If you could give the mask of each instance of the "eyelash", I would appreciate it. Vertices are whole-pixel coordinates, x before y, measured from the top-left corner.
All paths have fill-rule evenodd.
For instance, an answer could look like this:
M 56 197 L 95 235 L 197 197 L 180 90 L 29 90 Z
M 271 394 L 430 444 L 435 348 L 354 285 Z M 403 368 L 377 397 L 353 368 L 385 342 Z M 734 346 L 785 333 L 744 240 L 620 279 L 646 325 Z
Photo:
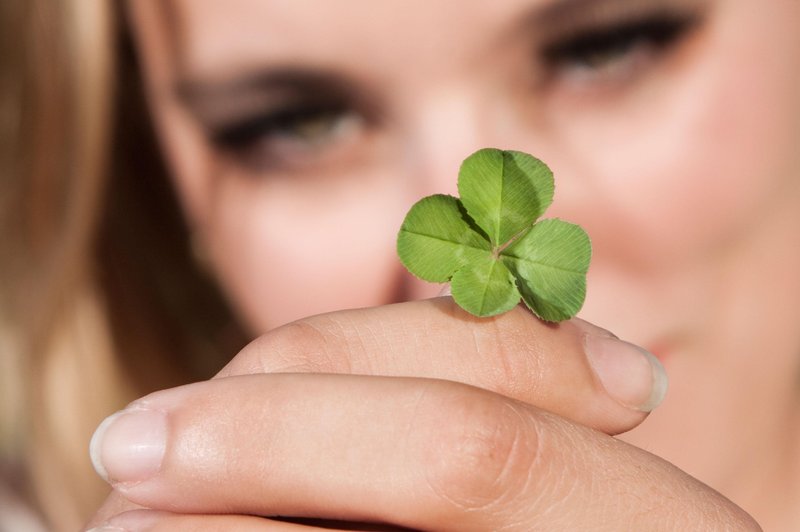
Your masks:
M 332 121 L 349 112 L 349 105 L 343 102 L 324 102 L 311 100 L 277 106 L 218 128 L 211 133 L 211 141 L 221 149 L 236 152 L 268 136 L 289 138 L 302 136 L 298 130 L 304 124 L 308 124 L 320 119 Z
M 649 15 L 637 20 L 623 21 L 606 26 L 584 30 L 566 38 L 558 39 L 542 47 L 540 54 L 547 71 L 557 76 L 578 72 L 582 74 L 584 79 L 588 76 L 602 77 L 605 69 L 625 60 L 639 50 L 645 50 L 656 54 L 666 50 L 676 43 L 693 28 L 698 21 L 696 15 L 664 13 Z

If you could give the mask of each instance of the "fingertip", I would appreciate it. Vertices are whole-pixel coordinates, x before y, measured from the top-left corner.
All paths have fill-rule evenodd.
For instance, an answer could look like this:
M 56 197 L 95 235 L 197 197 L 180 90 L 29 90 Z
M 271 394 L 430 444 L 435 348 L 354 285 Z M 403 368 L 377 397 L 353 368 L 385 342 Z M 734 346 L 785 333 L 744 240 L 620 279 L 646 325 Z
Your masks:
M 105 418 L 96 429 L 90 441 L 89 450 L 90 458 L 93 466 L 97 474 L 106 482 L 110 482 L 109 475 L 102 459 L 102 443 L 109 427 L 121 416 L 123 412 L 119 411 Z
M 159 471 L 166 449 L 167 417 L 165 412 L 141 408 L 129 408 L 109 416 L 99 425 L 90 442 L 90 457 L 96 472 L 107 482 L 114 484 L 127 484 L 136 483 L 149 479 Z
M 644 412 L 649 412 L 656 408 L 664 399 L 668 385 L 667 375 L 662 365 L 655 356 L 637 345 L 608 336 L 585 333 L 584 338 L 585 353 L 590 364 L 600 382 L 609 395 L 623 405 Z

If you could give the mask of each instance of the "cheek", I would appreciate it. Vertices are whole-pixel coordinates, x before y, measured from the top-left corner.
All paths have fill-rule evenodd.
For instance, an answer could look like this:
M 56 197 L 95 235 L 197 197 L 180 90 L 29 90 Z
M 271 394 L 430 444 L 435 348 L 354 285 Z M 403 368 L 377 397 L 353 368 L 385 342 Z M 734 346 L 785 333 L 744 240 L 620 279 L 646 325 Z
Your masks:
M 749 229 L 785 197 L 795 197 L 799 171 L 797 142 L 800 137 L 800 86 L 797 66 L 790 61 L 796 54 L 781 43 L 784 65 L 769 45 L 777 45 L 764 37 L 736 45 L 719 43 L 700 60 L 644 87 L 635 96 L 607 113 L 576 115 L 563 136 L 570 139 L 571 153 L 564 165 L 573 176 L 570 193 L 580 201 L 573 202 L 574 218 L 587 224 L 595 240 L 598 261 L 614 262 L 616 267 L 650 269 L 665 268 L 726 252 L 747 236 Z M 765 62 L 763 57 L 772 57 L 775 61 Z
M 219 279 L 247 323 L 257 332 L 306 316 L 340 308 L 372 306 L 390 299 L 397 276 L 398 265 L 394 249 L 395 236 L 404 214 L 403 192 L 398 187 L 399 179 L 370 179 L 362 175 L 353 175 L 319 183 L 294 182 L 289 179 L 250 179 L 234 176 L 220 178 L 212 214 L 208 219 L 206 236 Z

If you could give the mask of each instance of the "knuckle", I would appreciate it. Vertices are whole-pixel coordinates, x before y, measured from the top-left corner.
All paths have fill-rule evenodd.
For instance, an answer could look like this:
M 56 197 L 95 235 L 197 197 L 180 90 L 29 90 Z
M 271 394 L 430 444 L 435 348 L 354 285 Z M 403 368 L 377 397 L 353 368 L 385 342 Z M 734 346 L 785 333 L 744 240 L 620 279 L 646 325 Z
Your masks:
M 538 438 L 525 414 L 511 402 L 489 393 L 465 386 L 457 386 L 433 405 L 427 421 L 430 440 L 426 448 L 424 464 L 427 484 L 438 497 L 462 510 L 484 509 L 495 505 L 505 507 L 529 481 L 537 461 Z
M 348 358 L 345 354 L 341 338 L 326 320 L 320 317 L 299 320 L 282 326 L 269 332 L 255 340 L 236 356 L 230 365 L 229 374 L 258 373 L 344 373 L 349 371 Z
M 515 320 L 514 324 L 528 317 L 515 315 L 505 320 L 502 328 L 499 321 L 487 323 L 483 328 L 472 330 L 474 344 L 481 358 L 493 361 L 483 374 L 480 386 L 504 395 L 517 398 L 536 397 L 539 393 L 538 388 L 542 382 L 548 382 L 543 378 L 541 361 L 544 357 L 538 340 L 531 341 L 529 334 L 510 334 L 507 329 L 509 320 Z M 512 330 L 526 330 L 524 326 L 518 325 Z

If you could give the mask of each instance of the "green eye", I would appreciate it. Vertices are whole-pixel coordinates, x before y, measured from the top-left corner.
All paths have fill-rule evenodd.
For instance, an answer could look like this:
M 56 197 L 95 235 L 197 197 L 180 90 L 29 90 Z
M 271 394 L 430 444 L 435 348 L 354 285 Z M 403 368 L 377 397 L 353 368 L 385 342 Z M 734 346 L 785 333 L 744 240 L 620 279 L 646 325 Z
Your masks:
M 573 64 L 578 67 L 597 70 L 610 65 L 615 62 L 622 60 L 635 49 L 638 43 L 633 41 L 616 43 L 614 46 L 587 50 L 580 54 L 576 54 L 572 59 Z
M 649 53 L 662 51 L 674 43 L 697 22 L 693 15 L 663 14 L 658 13 L 637 20 L 623 21 L 607 26 L 582 31 L 568 38 L 556 41 L 544 47 L 543 56 L 546 63 L 552 68 L 558 70 L 578 70 L 584 72 L 600 71 L 610 69 L 634 58 L 637 53 L 642 52 Z
M 518 304 L 521 298 L 530 309 L 543 320 L 557 322 L 573 317 L 583 305 L 586 291 L 586 277 L 591 255 L 591 244 L 588 236 L 579 226 L 556 219 L 537 220 L 552 202 L 554 191 L 553 177 L 549 167 L 532 156 L 521 152 L 483 149 L 468 157 L 461 166 L 458 182 L 459 198 L 442 195 L 429 196 L 416 203 L 407 215 L 398 234 L 397 249 L 401 261 L 412 274 L 431 282 L 451 282 L 452 297 L 463 308 L 476 316 L 491 316 L 506 312 Z
M 340 107 L 322 106 L 308 106 L 304 107 L 292 107 L 262 114 L 223 128 L 212 136 L 213 142 L 223 148 L 234 151 L 246 149 L 254 143 L 266 141 L 273 139 L 292 139 L 317 144 L 323 142 L 327 137 L 336 133 L 338 128 L 354 114 Z
M 287 127 L 285 133 L 289 135 L 295 136 L 305 141 L 314 143 L 319 141 L 334 132 L 338 124 L 342 121 L 342 117 L 334 113 L 321 113 L 316 115 L 306 116 L 301 118 Z

